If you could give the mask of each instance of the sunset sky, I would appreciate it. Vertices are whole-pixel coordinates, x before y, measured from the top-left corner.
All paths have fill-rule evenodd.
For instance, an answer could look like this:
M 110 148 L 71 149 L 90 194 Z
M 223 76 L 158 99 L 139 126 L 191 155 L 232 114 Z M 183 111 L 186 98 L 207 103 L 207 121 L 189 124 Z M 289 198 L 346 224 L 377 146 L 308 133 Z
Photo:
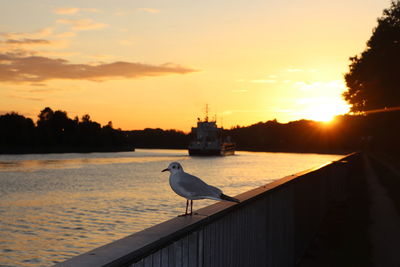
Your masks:
M 218 123 L 226 128 L 237 125 L 245 126 L 261 121 L 276 119 L 281 123 L 301 119 L 327 120 L 334 115 L 347 112 L 349 108 L 340 95 L 345 89 L 342 75 L 348 71 L 349 57 L 361 53 L 376 24 L 376 20 L 391 3 L 387 0 L 339 0 L 335 1 L 315 0 L 257 0 L 251 1 L 237 0 L 167 1 L 97 0 L 71 1 L 59 0 L 0 0 L 0 114 L 15 111 L 36 120 L 37 115 L 45 106 L 66 111 L 70 117 L 90 114 L 92 119 L 104 125 L 111 120 L 114 126 L 125 130 L 149 128 L 178 129 L 187 132 L 194 126 L 198 117 L 204 117 L 205 105 L 209 104 L 210 118 L 216 116 Z

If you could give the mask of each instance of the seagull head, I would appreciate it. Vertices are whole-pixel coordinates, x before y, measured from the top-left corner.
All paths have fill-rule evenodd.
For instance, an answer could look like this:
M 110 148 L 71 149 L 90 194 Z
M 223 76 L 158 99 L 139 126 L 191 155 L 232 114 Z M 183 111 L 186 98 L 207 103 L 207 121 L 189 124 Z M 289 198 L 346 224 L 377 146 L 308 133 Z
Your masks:
M 167 168 L 163 170 L 162 171 L 162 172 L 166 171 L 170 171 L 173 175 L 173 173 L 183 172 L 183 169 L 180 163 L 176 162 L 173 162 L 169 164 L 168 168 Z

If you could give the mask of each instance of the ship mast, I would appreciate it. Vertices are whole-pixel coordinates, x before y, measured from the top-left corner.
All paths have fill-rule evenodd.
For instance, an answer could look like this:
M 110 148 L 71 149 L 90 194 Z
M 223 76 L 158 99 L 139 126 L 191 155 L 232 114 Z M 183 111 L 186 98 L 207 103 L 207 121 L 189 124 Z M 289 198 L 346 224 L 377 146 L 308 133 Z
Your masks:
M 208 113 L 209 111 L 208 104 L 206 104 L 205 111 L 206 115 L 205 118 L 205 122 L 208 122 Z

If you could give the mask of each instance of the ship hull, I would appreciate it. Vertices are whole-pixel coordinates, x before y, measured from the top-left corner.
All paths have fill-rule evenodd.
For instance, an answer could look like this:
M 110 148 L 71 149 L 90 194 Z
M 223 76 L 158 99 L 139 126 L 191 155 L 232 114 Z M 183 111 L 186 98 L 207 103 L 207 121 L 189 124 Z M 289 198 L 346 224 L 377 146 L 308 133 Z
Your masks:
M 209 150 L 193 149 L 189 149 L 189 155 L 194 156 L 217 156 L 221 155 L 221 151 L 219 150 Z
M 235 150 L 234 146 L 232 146 L 227 148 L 213 149 L 204 149 L 190 148 L 188 149 L 189 155 L 194 156 L 223 156 L 234 155 L 235 151 Z

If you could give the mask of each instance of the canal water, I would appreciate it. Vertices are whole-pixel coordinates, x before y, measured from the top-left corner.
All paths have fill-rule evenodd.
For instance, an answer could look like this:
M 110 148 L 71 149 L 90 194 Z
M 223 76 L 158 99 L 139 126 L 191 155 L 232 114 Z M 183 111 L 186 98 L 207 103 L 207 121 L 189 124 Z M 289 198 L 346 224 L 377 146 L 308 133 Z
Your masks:
M 156 150 L 138 149 L 134 152 L 73 154 L 0 155 L 0 266 L 49 266 L 69 258 L 174 217 L 184 212 L 186 201 L 174 193 L 169 186 L 167 172 L 160 172 L 173 160 L 181 163 L 185 171 L 200 177 L 208 183 L 222 189 L 225 194 L 233 196 L 283 177 L 338 159 L 340 155 L 305 154 L 289 153 L 239 152 L 235 156 L 221 157 L 189 157 L 186 150 Z M 194 210 L 215 202 L 209 200 L 194 201 Z

